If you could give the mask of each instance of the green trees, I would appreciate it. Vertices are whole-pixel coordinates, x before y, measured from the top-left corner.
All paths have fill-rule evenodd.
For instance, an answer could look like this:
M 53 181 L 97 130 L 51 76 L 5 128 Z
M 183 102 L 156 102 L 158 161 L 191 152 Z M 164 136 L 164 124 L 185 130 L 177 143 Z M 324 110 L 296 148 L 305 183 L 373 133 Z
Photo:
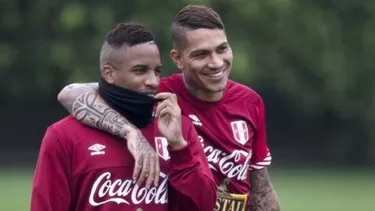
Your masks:
M 164 65 L 163 76 L 177 71 L 168 56 L 171 45 L 168 31 L 170 22 L 179 9 L 189 3 L 203 3 L 214 8 L 221 14 L 226 27 L 235 58 L 231 77 L 264 93 L 266 99 L 285 99 L 286 106 L 297 111 L 307 121 L 337 126 L 334 130 L 318 128 L 310 128 L 309 132 L 315 132 L 328 141 L 332 151 L 337 151 L 337 158 L 344 156 L 349 159 L 353 147 L 360 144 L 363 156 L 362 161 L 369 160 L 375 161 L 375 95 L 374 74 L 375 62 L 375 5 L 368 1 L 361 0 L 353 1 L 344 0 L 336 1 L 314 0 L 256 0 L 248 1 L 242 0 L 170 1 L 170 4 L 163 4 L 156 1 L 130 1 L 108 0 L 104 5 L 102 1 L 66 1 L 58 0 L 33 2 L 21 0 L 17 1 L 0 1 L 1 12 L 0 39 L 0 83 L 3 88 L 1 94 L 2 99 L 11 103 L 21 103 L 30 98 L 54 98 L 63 85 L 70 83 L 96 80 L 99 72 L 98 65 L 99 51 L 105 34 L 116 22 L 133 20 L 143 23 L 154 31 L 161 49 Z M 269 121 L 271 128 L 278 128 L 279 124 L 270 110 Z M 334 116 L 334 121 L 330 123 L 324 122 L 328 111 Z M 269 110 L 277 109 L 278 105 L 266 104 Z M 357 139 L 354 134 L 362 134 Z M 294 121 L 291 126 L 300 124 Z M 346 126 L 339 126 L 344 121 Z M 336 150 L 339 145 L 344 147 Z M 352 135 L 342 135 L 352 132 Z

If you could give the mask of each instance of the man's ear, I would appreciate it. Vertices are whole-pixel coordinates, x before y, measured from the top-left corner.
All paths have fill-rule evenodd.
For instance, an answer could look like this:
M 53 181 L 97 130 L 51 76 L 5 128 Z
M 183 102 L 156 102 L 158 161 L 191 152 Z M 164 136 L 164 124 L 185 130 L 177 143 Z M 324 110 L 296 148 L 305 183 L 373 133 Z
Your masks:
M 170 57 L 177 67 L 182 70 L 184 69 L 184 65 L 182 61 L 182 58 L 180 52 L 175 49 L 172 49 L 170 52 Z
M 101 72 L 102 72 L 101 74 L 103 78 L 108 82 L 106 83 L 114 84 L 116 76 L 116 72 L 114 68 L 110 65 L 106 65 L 108 64 L 104 65 Z

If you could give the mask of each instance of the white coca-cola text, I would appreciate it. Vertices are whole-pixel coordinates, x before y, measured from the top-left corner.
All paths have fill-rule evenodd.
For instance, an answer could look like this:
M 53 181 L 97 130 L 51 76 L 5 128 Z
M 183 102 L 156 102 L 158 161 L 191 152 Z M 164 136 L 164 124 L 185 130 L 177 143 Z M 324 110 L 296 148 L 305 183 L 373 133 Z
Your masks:
M 224 174 L 228 178 L 235 178 L 238 180 L 243 180 L 247 179 L 247 174 L 249 167 L 249 163 L 253 152 L 247 152 L 243 150 L 233 150 L 229 155 L 221 150 L 213 148 L 212 146 L 205 146 L 203 140 L 202 136 L 199 136 L 200 141 L 204 149 L 207 159 L 209 163 L 209 167 L 215 171 L 219 172 L 218 171 L 217 167 L 219 168 L 220 172 Z M 244 164 L 239 163 L 242 157 L 246 157 Z
M 118 179 L 114 181 L 111 180 L 111 172 L 105 172 L 98 177 L 93 185 L 90 195 L 89 202 L 92 206 L 99 206 L 106 203 L 113 202 L 119 204 L 123 203 L 128 204 L 139 204 L 143 203 L 148 204 L 152 203 L 159 204 L 165 204 L 168 202 L 167 191 L 167 182 L 168 178 L 167 175 L 161 172 L 159 176 L 163 178 L 163 180 L 158 187 L 153 187 L 147 190 L 145 187 L 140 188 L 136 183 L 129 179 L 125 180 Z M 95 201 L 95 196 L 98 196 L 98 201 Z M 129 200 L 127 196 L 130 196 L 130 203 Z

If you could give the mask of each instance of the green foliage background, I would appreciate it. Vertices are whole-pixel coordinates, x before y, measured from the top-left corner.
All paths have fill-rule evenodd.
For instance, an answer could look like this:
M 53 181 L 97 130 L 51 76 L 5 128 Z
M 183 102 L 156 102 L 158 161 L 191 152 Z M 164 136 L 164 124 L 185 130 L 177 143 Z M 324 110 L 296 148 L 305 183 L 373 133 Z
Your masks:
M 1 210 L 28 210 L 32 176 L 41 140 L 47 126 L 68 114 L 57 102 L 56 95 L 67 83 L 96 81 L 99 75 L 99 51 L 105 35 L 117 22 L 133 20 L 145 24 L 155 33 L 161 50 L 165 76 L 177 72 L 168 55 L 172 46 L 168 32 L 171 21 L 176 13 L 186 4 L 200 4 L 212 7 L 221 15 L 227 29 L 227 34 L 234 53 L 234 63 L 231 78 L 252 87 L 263 96 L 266 106 L 268 140 L 272 153 L 271 178 L 279 195 L 282 209 L 287 211 L 332 210 L 373 210 L 374 172 L 362 169 L 373 168 L 375 161 L 375 86 L 372 82 L 375 78 L 375 4 L 368 0 L 175 0 L 165 1 L 138 0 L 0 0 L 0 130 L 1 134 L 0 159 L 1 172 L 0 197 Z
M 375 78 L 374 67 L 375 47 L 375 5 L 371 1 L 359 0 L 355 1 L 343 0 L 205 0 L 144 1 L 129 0 L 125 1 L 115 0 L 100 1 L 96 0 L 13 0 L 0 0 L 0 76 L 2 117 L 0 124 L 5 137 L 12 137 L 12 141 L 5 143 L 6 150 L 19 150 L 19 143 L 23 140 L 25 150 L 37 150 L 46 126 L 67 114 L 56 101 L 57 92 L 65 85 L 74 82 L 87 82 L 97 80 L 99 75 L 98 63 L 99 51 L 105 35 L 117 22 L 133 20 L 144 24 L 154 31 L 161 49 L 164 66 L 164 76 L 178 71 L 168 57 L 171 46 L 169 26 L 175 14 L 186 4 L 203 4 L 214 8 L 221 16 L 226 25 L 228 37 L 234 53 L 234 65 L 231 78 L 252 87 L 263 96 L 266 104 L 269 143 L 277 162 L 318 164 L 353 165 L 370 165 L 375 163 L 375 108 L 375 86 L 372 82 Z M 39 120 L 41 123 L 25 119 L 26 117 Z

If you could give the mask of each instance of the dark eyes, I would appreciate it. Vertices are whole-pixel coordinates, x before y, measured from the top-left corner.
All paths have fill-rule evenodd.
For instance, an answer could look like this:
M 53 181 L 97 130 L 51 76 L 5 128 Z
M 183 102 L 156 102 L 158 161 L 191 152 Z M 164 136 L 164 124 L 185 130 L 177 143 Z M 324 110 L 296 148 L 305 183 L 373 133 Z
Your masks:
M 162 72 L 162 68 L 160 67 L 161 68 L 156 68 L 155 71 L 158 75 L 159 74 Z
M 140 69 L 136 69 L 134 70 L 136 74 L 142 74 L 146 72 L 148 70 L 145 68 L 138 68 Z
M 143 69 L 135 69 L 134 71 L 137 75 L 141 75 L 146 73 L 148 70 L 146 69 L 141 68 Z M 162 68 L 156 68 L 155 71 L 156 74 L 158 75 L 162 72 Z
M 194 54 L 194 57 L 197 58 L 201 58 L 207 55 L 209 53 L 205 52 L 201 52 Z
M 210 52 L 202 51 L 203 52 L 198 52 L 192 56 L 195 58 L 205 58 L 208 54 L 209 56 Z M 228 48 L 228 46 L 226 45 L 222 46 L 219 46 L 216 51 L 216 52 L 220 54 L 220 53 L 224 53 Z
M 219 54 L 220 53 L 225 51 L 228 47 L 229 46 L 224 45 L 226 46 L 220 46 L 218 49 Z

